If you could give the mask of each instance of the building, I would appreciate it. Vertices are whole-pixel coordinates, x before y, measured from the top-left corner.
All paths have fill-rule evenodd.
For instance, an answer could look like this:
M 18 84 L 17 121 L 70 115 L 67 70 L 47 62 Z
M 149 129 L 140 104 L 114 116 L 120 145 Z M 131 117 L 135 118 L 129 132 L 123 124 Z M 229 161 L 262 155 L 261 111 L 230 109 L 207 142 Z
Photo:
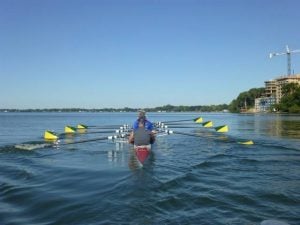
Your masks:
M 274 96 L 270 96 L 272 97 L 264 97 L 256 98 L 255 101 L 255 112 L 267 112 L 271 110 L 274 110 L 270 108 L 272 107 L 271 106 L 275 104 L 276 104 L 276 97 Z
M 282 88 L 285 84 L 292 83 L 298 83 L 300 86 L 300 74 L 296 74 L 298 75 L 288 76 L 283 76 L 276 79 L 277 86 L 276 93 L 276 103 L 279 103 L 282 97 Z
M 283 95 L 282 94 L 282 88 L 285 84 L 292 83 L 298 83 L 300 86 L 300 74 L 295 74 L 297 75 L 283 76 L 282 76 L 273 80 L 265 81 L 265 91 L 264 95 L 259 98 L 255 98 L 255 112 L 263 112 L 270 111 L 272 105 L 277 104 L 279 103 Z
M 265 81 L 265 97 L 271 97 L 276 96 L 276 91 L 277 85 L 275 84 L 277 84 L 276 80 L 272 80 L 268 81 Z

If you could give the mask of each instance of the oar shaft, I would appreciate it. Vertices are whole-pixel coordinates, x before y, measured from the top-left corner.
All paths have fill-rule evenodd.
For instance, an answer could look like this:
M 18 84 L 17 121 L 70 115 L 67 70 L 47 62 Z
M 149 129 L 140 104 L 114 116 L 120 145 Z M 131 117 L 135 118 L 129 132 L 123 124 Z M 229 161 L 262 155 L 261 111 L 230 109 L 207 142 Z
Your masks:
M 112 126 L 108 127 L 88 127 L 88 129 L 104 129 L 102 130 L 109 129 L 118 129 L 122 126 Z
M 125 125 L 104 125 L 100 126 L 100 125 L 98 126 L 94 125 L 88 126 L 90 125 L 84 125 L 87 129 L 91 128 L 96 129 L 110 129 L 124 127 L 122 128 L 127 128 L 131 127 L 127 124 L 123 124 Z
M 89 139 L 78 141 L 67 143 L 60 144 L 62 145 L 66 145 L 75 144 L 82 143 L 91 142 L 103 140 L 113 140 L 122 136 L 119 135 L 117 136 L 112 136 L 102 137 L 91 139 Z
M 130 132 L 130 131 L 116 130 L 107 130 L 103 131 L 98 131 L 86 132 L 86 134 L 90 134 L 105 133 L 117 133 Z
M 179 123 L 174 122 L 170 123 L 164 123 L 162 124 L 169 125 L 182 125 L 180 124 L 185 125 L 195 125 L 195 123 L 187 122 L 189 123 Z
M 198 117 L 193 119 L 187 119 L 177 120 L 165 121 L 161 121 L 157 123 L 174 123 L 183 122 L 190 121 L 191 122 L 192 121 L 197 122 L 195 121 L 200 122 L 200 119 L 202 122 L 202 117 Z
M 243 140 L 238 141 L 230 139 L 226 139 L 226 142 L 231 143 L 235 143 L 245 145 L 252 145 L 255 143 L 251 140 Z M 177 134 L 189 136 L 196 137 L 203 137 L 201 136 L 196 134 L 181 132 L 169 130 L 166 130 L 166 133 L 169 134 Z M 223 139 L 222 141 L 224 141 Z
M 171 128 L 199 128 L 199 126 L 175 126 L 171 125 L 170 127 L 169 125 L 166 127 Z
M 173 131 L 174 134 L 179 134 L 189 136 L 198 137 L 202 137 L 196 134 L 187 133 L 183 132 Z
M 194 120 L 192 119 L 183 119 L 185 120 L 180 120 L 166 121 L 160 121 L 163 123 L 176 123 L 190 121 Z

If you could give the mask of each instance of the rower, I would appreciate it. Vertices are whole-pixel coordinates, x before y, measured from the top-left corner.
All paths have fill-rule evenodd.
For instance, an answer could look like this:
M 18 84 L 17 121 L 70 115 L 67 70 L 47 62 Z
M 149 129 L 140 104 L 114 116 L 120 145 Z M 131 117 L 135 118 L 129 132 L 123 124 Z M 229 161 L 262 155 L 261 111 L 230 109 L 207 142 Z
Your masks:
M 153 129 L 153 124 L 148 120 L 147 120 L 146 116 L 146 112 L 143 110 L 139 110 L 138 113 L 138 119 L 134 122 L 133 127 L 134 130 L 138 128 L 139 126 L 139 120 L 142 119 L 144 120 L 144 125 L 146 130 L 148 130 L 153 131 L 154 127 Z
M 130 135 L 129 138 L 129 143 L 136 145 L 134 146 L 148 145 L 153 144 L 155 141 L 155 134 L 153 130 L 153 124 L 149 121 L 147 120 L 145 115 L 145 111 L 140 110 L 138 116 L 138 118 L 133 125 L 133 130 Z

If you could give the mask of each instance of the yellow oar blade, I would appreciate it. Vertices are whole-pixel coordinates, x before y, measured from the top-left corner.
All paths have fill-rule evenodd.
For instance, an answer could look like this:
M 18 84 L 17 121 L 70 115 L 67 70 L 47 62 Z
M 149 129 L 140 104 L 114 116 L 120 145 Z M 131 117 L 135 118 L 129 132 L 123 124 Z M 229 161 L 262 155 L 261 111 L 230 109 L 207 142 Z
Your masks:
M 194 121 L 196 123 L 202 123 L 203 122 L 203 118 L 201 117 L 197 117 L 199 118 L 195 118 Z
M 88 126 L 82 124 L 78 124 L 77 127 L 77 129 L 88 129 Z
M 208 121 L 203 123 L 202 122 L 202 126 L 208 128 L 213 126 L 213 122 L 212 121 Z
M 72 134 L 72 133 L 76 133 L 76 128 L 71 126 L 65 126 L 65 130 L 64 128 L 65 133 Z
M 89 132 L 87 130 L 87 129 L 78 128 L 77 130 L 79 134 L 80 133 L 81 134 Z
M 55 133 L 51 131 L 47 130 L 48 131 L 45 131 L 44 135 L 44 139 L 47 140 L 57 140 L 58 139 L 58 135 Z
M 255 143 L 251 140 L 247 140 L 249 141 L 244 141 L 238 142 L 239 144 L 248 145 L 252 145 Z
M 229 131 L 229 129 L 227 125 L 225 125 L 221 126 L 215 127 L 215 129 L 217 132 L 224 133 Z

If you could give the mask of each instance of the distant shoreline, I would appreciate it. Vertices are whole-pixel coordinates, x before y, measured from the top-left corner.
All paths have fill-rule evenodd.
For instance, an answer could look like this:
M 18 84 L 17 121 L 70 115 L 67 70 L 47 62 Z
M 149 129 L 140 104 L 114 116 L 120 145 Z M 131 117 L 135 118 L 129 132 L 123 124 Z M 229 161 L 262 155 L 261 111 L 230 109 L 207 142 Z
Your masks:
M 159 107 L 151 108 L 143 108 L 145 111 L 150 112 L 228 112 L 228 107 L 230 107 L 226 104 L 221 104 L 223 105 L 197 106 L 177 106 L 167 105 Z M 136 112 L 141 108 L 133 108 L 125 107 L 123 108 L 106 108 L 96 109 L 74 108 L 55 108 L 35 109 L 0 109 L 0 112 Z
M 92 110 L 75 111 L 69 110 L 56 110 L 58 111 L 52 110 L 0 110 L 0 113 L 135 113 L 139 110 L 133 111 L 120 111 L 116 110 L 110 111 Z M 146 111 L 149 113 L 199 113 L 199 112 L 203 113 L 207 112 L 224 113 L 229 113 L 229 111 Z

